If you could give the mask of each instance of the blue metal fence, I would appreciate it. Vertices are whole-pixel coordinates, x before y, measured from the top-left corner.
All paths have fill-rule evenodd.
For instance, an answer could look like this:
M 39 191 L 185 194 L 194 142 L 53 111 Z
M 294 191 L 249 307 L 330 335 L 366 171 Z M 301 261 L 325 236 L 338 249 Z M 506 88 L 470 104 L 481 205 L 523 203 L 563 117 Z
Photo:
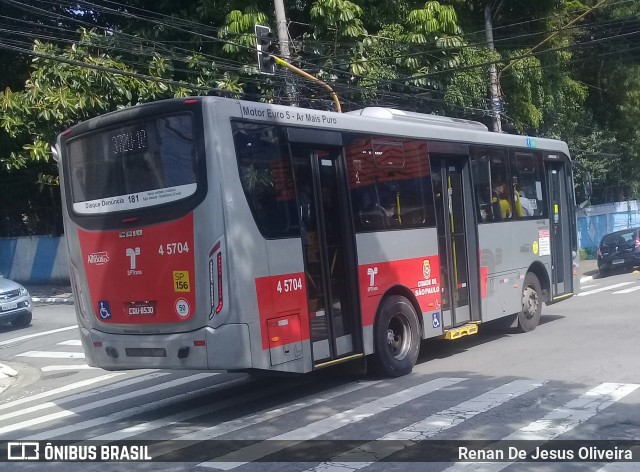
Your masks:
M 578 210 L 577 215 L 578 236 L 579 246 L 588 259 L 594 259 L 596 256 L 597 247 L 601 239 L 604 235 L 614 231 L 640 226 L 640 200 L 630 200 L 628 201 L 618 202 L 591 206 Z

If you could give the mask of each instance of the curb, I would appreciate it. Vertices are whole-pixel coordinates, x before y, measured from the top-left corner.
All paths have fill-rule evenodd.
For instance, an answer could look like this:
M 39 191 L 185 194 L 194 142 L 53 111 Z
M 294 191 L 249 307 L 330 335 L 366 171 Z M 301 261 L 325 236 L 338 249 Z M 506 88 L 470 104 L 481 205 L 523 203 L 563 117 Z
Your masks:
M 12 368 L 4 364 L 0 363 L 0 395 L 13 384 L 18 375 L 18 372 Z
M 32 302 L 37 303 L 43 303 L 64 304 L 74 305 L 74 298 L 52 297 L 32 297 Z
M 18 372 L 5 364 L 0 363 L 0 378 L 5 377 L 16 377 L 18 374 Z

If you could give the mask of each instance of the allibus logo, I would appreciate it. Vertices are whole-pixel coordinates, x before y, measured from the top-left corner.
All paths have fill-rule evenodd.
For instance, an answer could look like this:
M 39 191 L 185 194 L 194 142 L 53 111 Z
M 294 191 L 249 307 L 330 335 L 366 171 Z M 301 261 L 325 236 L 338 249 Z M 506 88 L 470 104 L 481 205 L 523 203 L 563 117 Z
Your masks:
M 106 264 L 109 260 L 108 252 L 104 251 L 100 252 L 95 252 L 88 255 L 88 263 L 90 264 L 101 265 Z

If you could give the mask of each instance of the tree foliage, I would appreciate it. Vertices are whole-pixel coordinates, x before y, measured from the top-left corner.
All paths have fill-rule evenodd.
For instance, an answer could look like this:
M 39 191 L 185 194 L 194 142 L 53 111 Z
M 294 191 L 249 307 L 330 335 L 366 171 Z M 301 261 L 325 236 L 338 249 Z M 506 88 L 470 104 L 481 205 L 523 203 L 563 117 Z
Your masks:
M 504 126 L 508 131 L 565 139 L 576 157 L 588 166 L 601 186 L 610 187 L 620 178 L 633 193 L 640 178 L 640 62 L 630 46 L 640 40 L 640 4 L 624 1 L 593 10 L 570 29 L 565 25 L 595 5 L 597 0 L 541 1 L 445 0 L 440 1 L 402 0 L 300 0 L 286 3 L 293 63 L 331 84 L 348 109 L 374 104 L 490 121 L 489 64 L 496 64 L 500 74 Z M 59 132 L 80 121 L 122 107 L 167 97 L 219 92 L 272 102 L 284 99 L 286 81 L 294 81 L 301 106 L 331 106 L 324 92 L 281 71 L 270 77 L 259 76 L 256 65 L 254 24 L 276 25 L 271 1 L 205 0 L 124 0 L 119 2 L 59 3 L 30 0 L 9 3 L 8 15 L 29 26 L 35 39 L 28 44 L 34 56 L 4 49 L 0 53 L 0 85 L 0 163 L 4 169 L 24 168 L 36 163 L 55 169 L 49 162 L 49 146 Z M 495 51 L 486 46 L 484 9 L 489 6 L 494 28 Z M 24 36 L 14 27 L 9 38 L 25 45 Z

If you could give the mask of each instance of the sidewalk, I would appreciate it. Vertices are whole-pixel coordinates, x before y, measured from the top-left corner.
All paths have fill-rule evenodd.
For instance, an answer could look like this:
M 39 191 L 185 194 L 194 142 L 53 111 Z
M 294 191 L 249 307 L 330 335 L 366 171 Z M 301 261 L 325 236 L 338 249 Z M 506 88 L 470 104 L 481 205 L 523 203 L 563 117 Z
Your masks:
M 589 260 L 581 260 L 579 269 L 580 281 L 582 282 L 586 282 L 596 278 L 599 273 L 597 265 L 597 262 L 594 258 Z
M 70 304 L 74 304 L 74 299 L 71 286 L 67 285 L 33 285 L 23 284 L 30 294 L 34 303 L 47 303 Z

